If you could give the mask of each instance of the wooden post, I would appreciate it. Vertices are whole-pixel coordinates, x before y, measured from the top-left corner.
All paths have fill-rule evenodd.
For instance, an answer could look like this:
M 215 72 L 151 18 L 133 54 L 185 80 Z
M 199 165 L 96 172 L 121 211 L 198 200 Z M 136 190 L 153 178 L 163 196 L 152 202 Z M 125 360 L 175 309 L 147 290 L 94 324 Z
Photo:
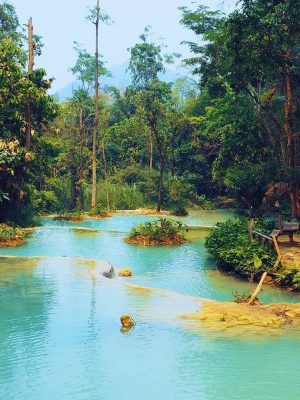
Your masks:
M 252 240 L 254 239 L 252 231 L 256 230 L 255 229 L 255 222 L 254 218 L 251 218 L 248 225 L 248 231 L 250 239 Z
M 283 226 L 283 222 L 281 213 L 279 211 L 278 218 L 278 230 L 282 232 Z
M 33 72 L 34 60 L 34 54 L 33 33 L 33 29 L 32 18 L 30 17 L 27 27 L 28 27 L 28 77 L 30 80 L 30 77 Z M 31 120 L 32 110 L 32 106 L 33 106 L 31 97 L 30 99 L 29 97 L 27 104 L 26 115 L 26 130 L 25 143 L 25 147 L 29 149 L 31 145 L 31 138 L 32 124 Z
M 277 259 L 274 265 L 273 269 L 276 269 L 281 261 L 282 257 L 282 255 L 280 251 L 276 237 L 272 237 L 274 246 L 277 254 Z

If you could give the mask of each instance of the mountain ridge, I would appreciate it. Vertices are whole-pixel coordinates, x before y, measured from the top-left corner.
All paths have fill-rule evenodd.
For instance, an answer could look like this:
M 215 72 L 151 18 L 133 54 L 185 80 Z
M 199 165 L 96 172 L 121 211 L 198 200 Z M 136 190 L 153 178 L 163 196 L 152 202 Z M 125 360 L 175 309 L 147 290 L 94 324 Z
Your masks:
M 110 86 L 114 86 L 121 90 L 125 90 L 131 83 L 131 79 L 129 71 L 127 71 L 129 63 L 129 61 L 118 64 L 116 64 L 108 68 L 112 75 L 111 77 L 105 77 L 107 76 L 101 78 L 101 87 L 104 88 Z M 73 92 L 79 88 L 81 84 L 80 81 L 75 79 L 74 81 L 70 82 L 56 92 L 54 95 L 59 102 L 63 102 L 66 101 L 73 96 Z M 166 69 L 165 73 L 160 75 L 160 79 L 166 82 L 174 82 L 179 78 L 185 75 L 185 74 L 175 71 L 171 69 Z

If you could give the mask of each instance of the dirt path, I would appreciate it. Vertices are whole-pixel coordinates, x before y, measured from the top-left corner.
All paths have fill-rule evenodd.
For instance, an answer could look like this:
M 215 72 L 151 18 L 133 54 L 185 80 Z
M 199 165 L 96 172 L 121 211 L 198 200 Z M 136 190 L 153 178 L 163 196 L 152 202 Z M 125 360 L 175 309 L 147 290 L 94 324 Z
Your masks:
M 291 267 L 300 269 L 300 235 L 298 234 L 294 236 L 294 243 L 292 244 L 289 243 L 288 237 L 284 235 L 279 237 L 278 242 L 282 256 L 282 262 L 281 260 L 282 265 L 286 268 L 291 268 Z

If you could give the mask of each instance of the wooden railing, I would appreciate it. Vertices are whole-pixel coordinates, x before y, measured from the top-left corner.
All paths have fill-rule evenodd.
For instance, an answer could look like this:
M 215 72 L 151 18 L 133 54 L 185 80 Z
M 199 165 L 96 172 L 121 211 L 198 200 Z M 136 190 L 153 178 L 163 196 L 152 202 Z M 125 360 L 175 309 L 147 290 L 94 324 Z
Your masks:
M 274 265 L 273 269 L 275 270 L 278 266 L 281 261 L 282 257 L 278 243 L 277 239 L 281 232 L 278 230 L 273 230 L 270 235 L 270 236 L 265 235 L 259 232 L 253 230 L 249 230 L 250 238 L 258 240 L 259 242 L 263 244 L 267 243 L 274 246 L 275 249 L 277 254 L 277 259 Z

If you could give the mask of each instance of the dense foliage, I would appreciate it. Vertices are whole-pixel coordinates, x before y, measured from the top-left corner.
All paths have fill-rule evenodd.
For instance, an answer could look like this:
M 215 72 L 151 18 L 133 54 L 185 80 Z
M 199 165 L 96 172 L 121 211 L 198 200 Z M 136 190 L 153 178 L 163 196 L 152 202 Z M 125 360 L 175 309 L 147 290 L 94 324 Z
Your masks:
M 188 43 L 196 56 L 187 61 L 195 68 L 194 72 L 201 75 L 201 85 L 208 90 L 215 99 L 213 104 L 222 104 L 230 92 L 233 101 L 238 100 L 239 107 L 221 107 L 217 112 L 218 117 L 216 126 L 222 128 L 221 148 L 214 165 L 217 169 L 215 177 L 227 186 L 237 191 L 240 197 L 257 208 L 260 204 L 267 187 L 284 181 L 287 185 L 286 193 L 290 196 L 293 217 L 300 218 L 300 142 L 299 138 L 300 116 L 299 110 L 300 44 L 299 40 L 300 26 L 297 0 L 273 1 L 256 0 L 252 1 L 242 0 L 236 10 L 227 16 L 200 5 L 193 10 L 182 7 L 182 23 L 204 39 L 204 45 Z M 254 184 L 254 192 L 247 193 L 247 181 L 250 187 Z M 228 114 L 229 110 L 233 111 L 234 122 Z M 230 158 L 224 158 L 228 153 Z
M 212 231 L 206 241 L 205 245 L 209 253 L 216 258 L 220 267 L 237 274 L 253 279 L 261 276 L 264 271 L 271 271 L 276 260 L 275 250 L 270 246 L 261 244 L 255 240 L 250 240 L 248 232 L 248 224 L 246 219 L 234 219 L 226 222 L 218 224 L 218 228 Z
M 44 146 L 42 135 L 45 128 L 57 116 L 57 107 L 53 98 L 47 95 L 47 91 L 50 87 L 52 80 L 46 80 L 44 69 L 37 69 L 30 73 L 26 71 L 26 54 L 23 47 L 24 38 L 21 33 L 19 22 L 13 7 L 8 2 L 3 2 L 0 6 L 1 32 L 0 37 L 0 164 L 0 222 L 7 221 L 15 222 L 24 225 L 30 223 L 34 214 L 33 195 L 34 188 L 38 186 L 46 171 L 41 158 Z M 29 134 L 33 139 L 30 148 L 26 143 L 26 138 Z M 36 53 L 40 52 L 36 43 Z M 30 119 L 27 111 L 30 106 Z
M 179 54 L 164 54 L 165 45 L 154 40 L 149 26 L 129 50 L 129 69 L 132 79 L 132 84 L 122 91 L 117 87 L 101 87 L 103 75 L 109 75 L 102 56 L 89 53 L 75 42 L 76 61 L 71 70 L 81 84 L 71 98 L 59 105 L 47 92 L 51 85 L 42 68 L 28 72 L 25 39 L 13 6 L 3 0 L 0 5 L 0 222 L 28 225 L 37 213 L 68 212 L 76 210 L 89 211 L 92 206 L 91 198 L 95 188 L 95 166 L 97 171 L 96 204 L 94 208 L 103 211 L 144 207 L 169 208 L 175 215 L 184 215 L 189 207 L 210 205 L 214 199 L 237 198 L 239 207 L 248 209 L 252 206 L 257 213 L 274 211 L 274 204 L 279 200 L 281 209 L 287 205 L 291 210 L 286 217 L 300 218 L 300 146 L 299 137 L 300 121 L 299 92 L 300 66 L 299 35 L 300 29 L 296 0 L 279 1 L 243 0 L 229 16 L 197 4 L 193 9 L 181 7 L 182 24 L 195 33 L 197 41 L 188 43 L 195 56 L 185 61 L 193 70 L 196 80 L 182 76 L 175 82 L 167 82 L 164 74 L 167 65 L 177 59 Z M 35 56 L 41 52 L 40 39 L 35 35 Z M 94 91 L 99 78 L 101 89 L 99 103 Z M 93 23 L 98 12 L 96 7 L 89 18 Z M 100 22 L 108 22 L 109 18 L 100 13 Z M 30 135 L 30 147 L 25 144 Z

